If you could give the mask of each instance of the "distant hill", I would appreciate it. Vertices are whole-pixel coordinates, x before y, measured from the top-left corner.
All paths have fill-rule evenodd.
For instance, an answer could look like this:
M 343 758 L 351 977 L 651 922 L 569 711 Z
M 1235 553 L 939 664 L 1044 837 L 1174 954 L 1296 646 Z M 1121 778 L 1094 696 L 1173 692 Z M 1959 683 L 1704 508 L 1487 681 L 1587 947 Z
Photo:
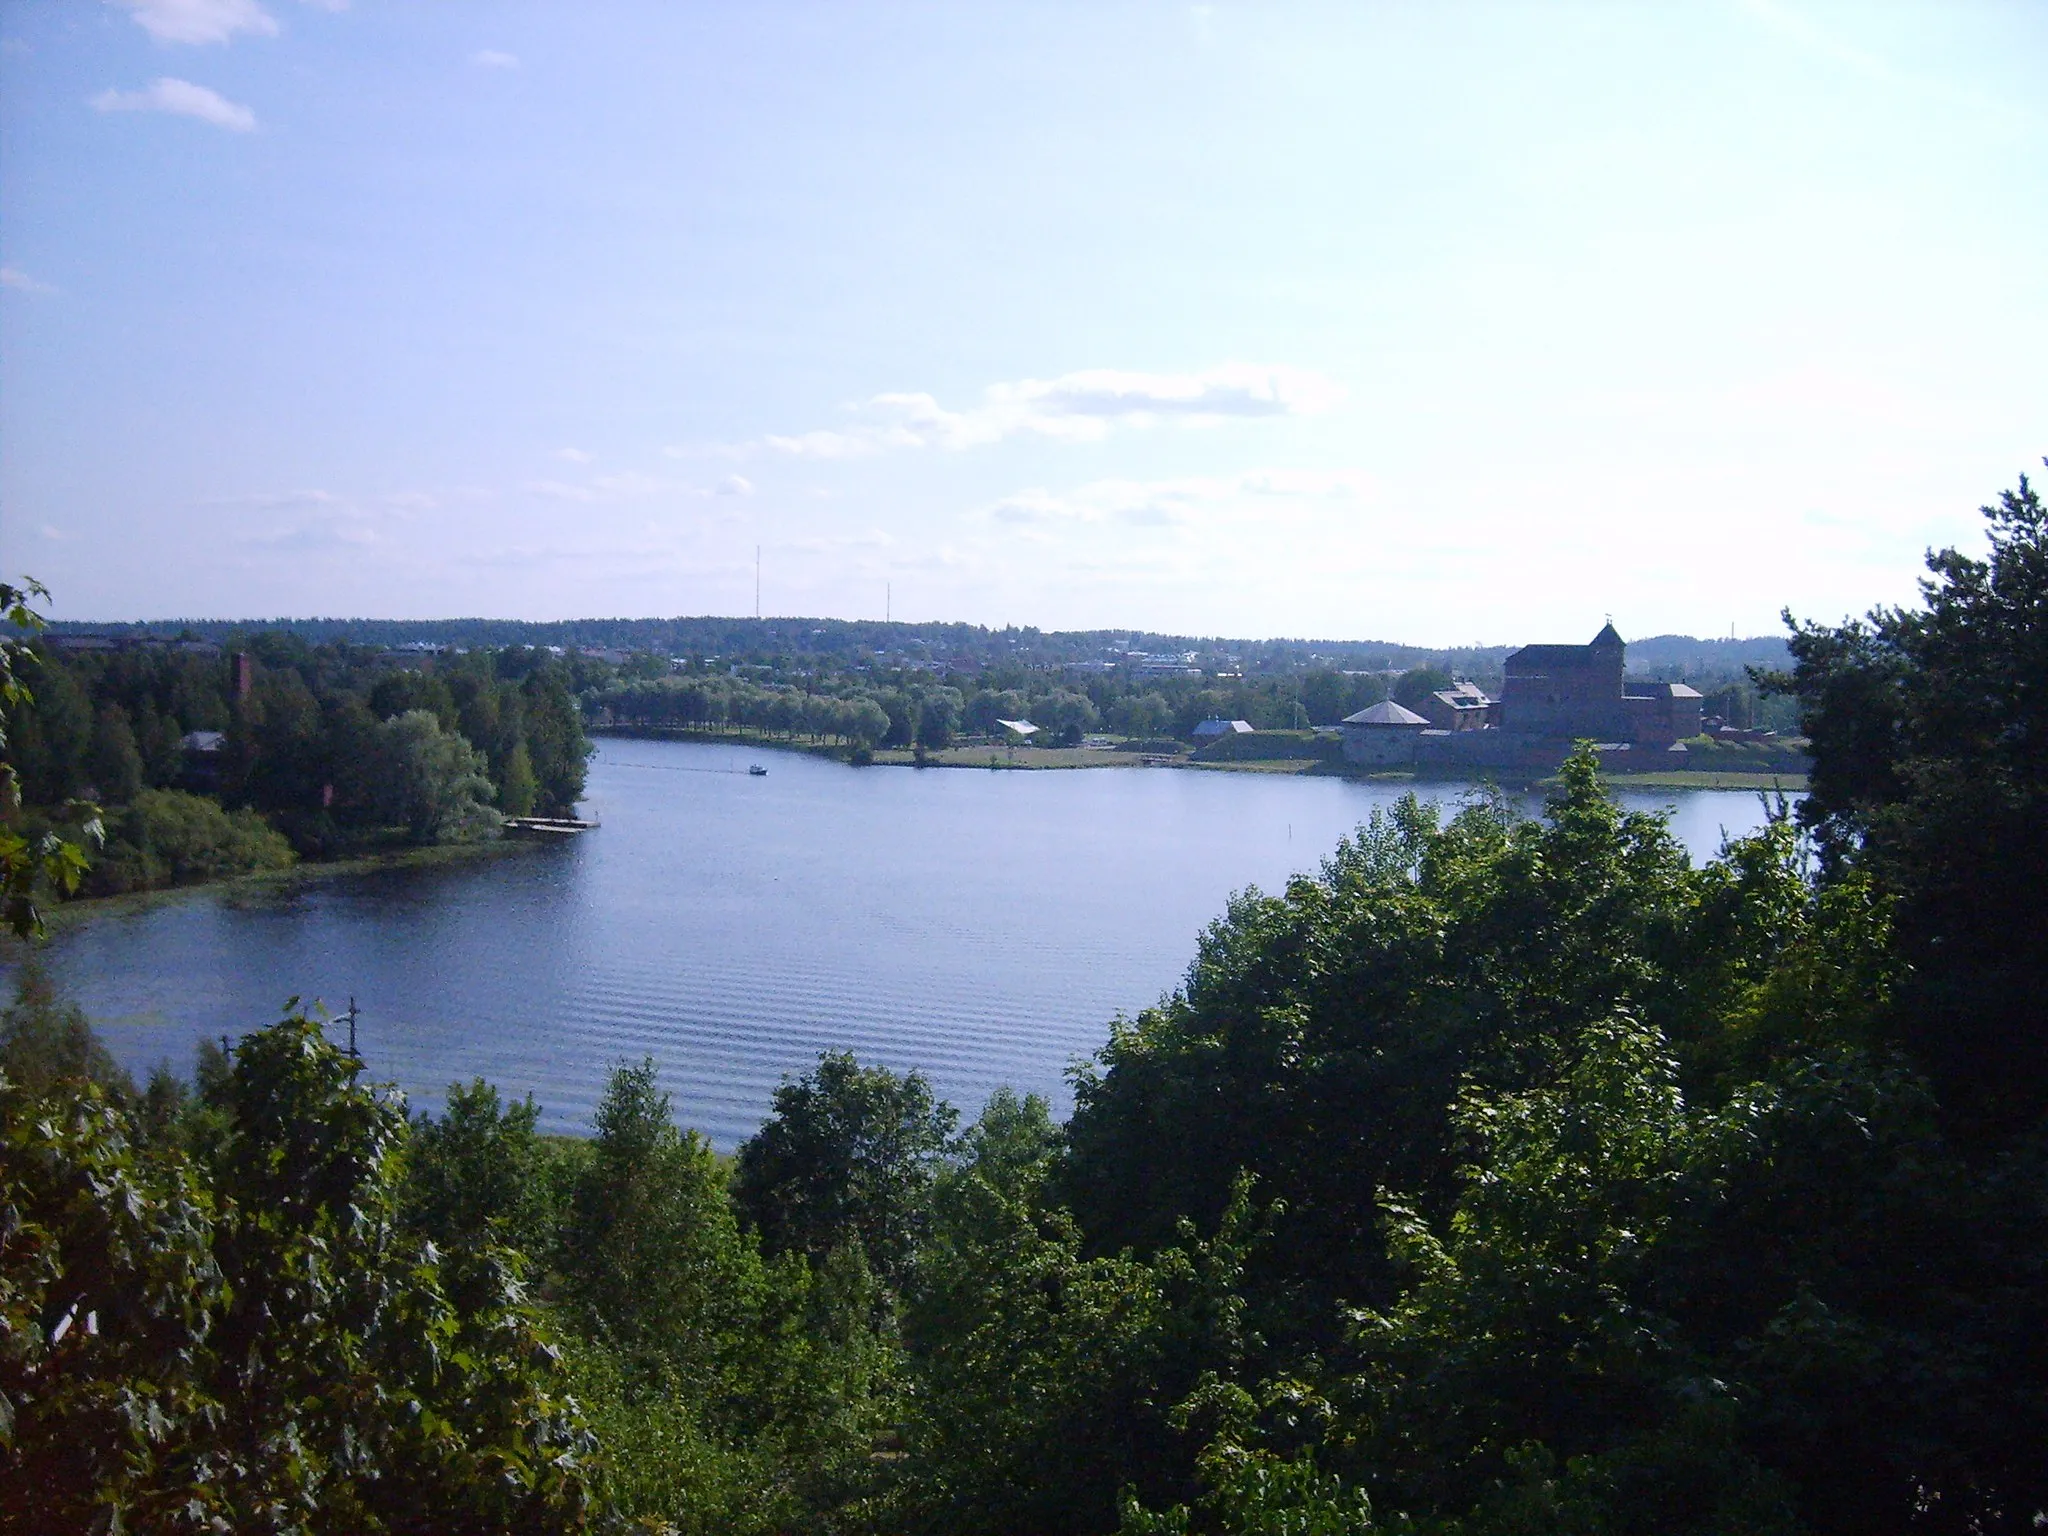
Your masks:
M 180 619 L 131 623 L 57 622 L 52 633 L 188 636 L 224 643 L 260 631 L 287 631 L 313 643 L 336 641 L 383 647 L 428 645 L 598 647 L 675 656 L 715 656 L 736 659 L 823 655 L 843 658 L 864 654 L 1031 665 L 1068 665 L 1121 658 L 1128 652 L 1195 657 L 1204 667 L 1278 671 L 1320 666 L 1353 671 L 1390 671 L 1432 663 L 1475 678 L 1497 676 L 1510 646 L 1441 648 L 1382 641 L 1340 641 L 1296 638 L 1242 639 L 1123 630 L 1048 632 L 1029 627 L 997 630 L 969 624 L 700 616 L 667 618 L 593 618 L 545 622 L 502 619 L 386 620 L 356 618 Z M 1669 672 L 1676 676 L 1739 677 L 1746 666 L 1783 667 L 1790 659 L 1782 638 L 1726 640 L 1662 635 L 1629 643 L 1631 673 Z
M 1736 639 L 1702 639 L 1680 635 L 1660 635 L 1628 641 L 1627 658 L 1631 671 L 1670 668 L 1687 673 L 1738 673 L 1750 666 L 1769 669 L 1790 668 L 1792 658 L 1785 640 L 1777 635 Z

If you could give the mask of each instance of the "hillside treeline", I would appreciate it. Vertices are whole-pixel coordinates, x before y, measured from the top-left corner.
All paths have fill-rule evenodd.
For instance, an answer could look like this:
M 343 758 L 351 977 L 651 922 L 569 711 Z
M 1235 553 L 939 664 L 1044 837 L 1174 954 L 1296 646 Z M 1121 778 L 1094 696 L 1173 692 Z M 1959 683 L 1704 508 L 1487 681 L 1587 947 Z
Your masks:
M 2048 510 L 2025 483 L 1990 510 L 1991 558 L 1937 555 L 1925 607 L 1796 631 L 1785 676 L 1813 731 L 1813 795 L 1696 866 L 1657 817 L 1621 811 L 1579 755 L 1539 821 L 1483 798 L 1446 819 L 1411 798 L 1278 893 L 1244 892 L 1201 938 L 1183 985 L 1157 1007 L 1115 1022 L 1061 1126 L 1039 1101 L 999 1093 L 965 1129 L 923 1082 L 831 1055 L 779 1091 L 767 1124 L 728 1161 L 683 1129 L 648 1064 L 617 1071 L 587 1142 L 537 1137 L 535 1109 L 473 1083 L 411 1120 L 309 1021 L 292 1017 L 201 1060 L 196 1082 L 123 1083 L 78 1017 L 32 980 L 5 1022 L 0 1245 L 0 1519 L 19 1529 L 462 1530 L 1367 1533 L 1444 1536 L 2035 1531 L 2048 1503 L 2048 945 L 2032 885 L 2048 849 Z
M 393 667 L 363 650 L 266 633 L 228 655 L 173 645 L 72 653 L 41 644 L 22 658 L 29 697 L 10 718 L 6 753 L 23 803 L 47 819 L 71 800 L 92 801 L 105 811 L 106 841 L 85 886 L 94 894 L 164 885 L 347 852 L 394 840 L 422 843 L 494 834 L 501 814 L 565 813 L 581 795 L 588 748 L 569 668 L 544 653 L 521 650 L 433 658 L 433 671 Z M 193 733 L 220 733 L 202 747 Z
M 946 747 L 958 736 L 994 736 L 1001 720 L 1028 720 L 1045 731 L 1048 744 L 1071 744 L 1097 729 L 1128 738 L 1189 738 L 1196 724 L 1210 718 L 1243 718 L 1263 730 L 1335 723 L 1348 713 L 1389 696 L 1384 678 L 1321 672 L 1293 678 L 1132 680 L 1103 676 L 1077 678 L 1015 672 L 946 680 L 911 670 L 879 681 L 863 678 L 784 683 L 725 676 L 618 679 L 585 695 L 593 721 L 645 727 L 742 729 L 871 747 Z M 1433 672 L 1405 675 L 1398 685 L 1419 698 L 1432 686 L 1449 686 L 1448 675 Z
M 229 647 L 260 631 L 284 632 L 316 645 L 464 647 L 473 649 L 552 648 L 572 653 L 588 647 L 752 665 L 779 661 L 798 666 L 890 660 L 1049 668 L 1121 657 L 1128 652 L 1194 657 L 1204 668 L 1286 673 L 1321 669 L 1394 672 L 1430 664 L 1475 677 L 1497 675 L 1511 644 L 1434 647 L 1383 641 L 1193 636 L 1136 630 L 1044 631 L 1032 626 L 997 628 L 960 623 L 785 617 L 695 617 L 542 621 L 470 618 L 411 620 L 331 618 L 244 620 L 176 619 L 149 624 L 65 623 L 54 627 L 66 633 L 191 634 Z M 1783 637 L 1707 638 L 1668 634 L 1634 638 L 1630 647 L 1633 663 L 1660 676 L 1740 678 L 1747 666 L 1777 667 L 1789 660 Z M 1571 640 L 1574 634 L 1528 634 L 1526 641 Z

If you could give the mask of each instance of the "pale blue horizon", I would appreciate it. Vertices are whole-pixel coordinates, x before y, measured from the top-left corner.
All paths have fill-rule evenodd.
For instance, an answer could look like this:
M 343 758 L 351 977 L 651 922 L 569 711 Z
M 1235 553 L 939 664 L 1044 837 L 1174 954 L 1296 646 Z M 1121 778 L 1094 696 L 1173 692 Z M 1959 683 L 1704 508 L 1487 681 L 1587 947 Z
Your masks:
M 16 1 L 0 8 L 0 568 L 48 582 L 57 618 L 300 615 L 557 617 L 751 612 L 757 545 L 769 613 L 898 618 L 1454 644 L 1579 636 L 1610 612 L 1625 633 L 1767 634 L 1783 606 L 1823 620 L 1912 597 L 1926 547 L 1982 543 L 1976 510 L 2047 452 L 2047 121 L 2037 99 L 2048 13 L 2032 6 L 1005 6 L 307 4 L 297 0 Z

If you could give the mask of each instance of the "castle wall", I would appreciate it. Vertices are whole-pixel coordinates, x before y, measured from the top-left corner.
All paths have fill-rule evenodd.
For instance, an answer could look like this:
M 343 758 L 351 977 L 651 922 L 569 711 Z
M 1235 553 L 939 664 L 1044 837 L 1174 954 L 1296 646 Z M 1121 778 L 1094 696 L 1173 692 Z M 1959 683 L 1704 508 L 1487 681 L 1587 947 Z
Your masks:
M 1343 731 L 1343 756 L 1349 764 L 1371 767 L 1410 767 L 1417 761 L 1417 743 L 1426 732 L 1414 727 L 1346 724 Z
M 1501 729 L 1510 732 L 1540 736 L 1589 737 L 1606 740 L 1626 739 L 1628 717 L 1624 709 L 1619 658 L 1608 666 L 1603 658 L 1589 658 L 1589 664 L 1578 666 L 1547 664 L 1542 672 L 1508 673 L 1501 702 Z

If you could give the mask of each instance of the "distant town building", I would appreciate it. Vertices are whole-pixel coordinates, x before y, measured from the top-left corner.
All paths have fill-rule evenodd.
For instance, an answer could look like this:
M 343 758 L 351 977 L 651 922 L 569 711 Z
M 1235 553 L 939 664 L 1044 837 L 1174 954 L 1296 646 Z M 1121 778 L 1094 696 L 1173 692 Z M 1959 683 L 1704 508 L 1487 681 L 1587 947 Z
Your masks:
M 1517 735 L 1571 738 L 1665 748 L 1700 733 L 1701 694 L 1684 684 L 1627 679 L 1624 674 L 1625 644 L 1610 622 L 1586 646 L 1532 645 L 1510 654 L 1505 663 L 1506 678 L 1500 708 L 1500 729 Z
M 1393 701 L 1385 701 L 1346 717 L 1342 723 L 1344 757 L 1349 762 L 1364 766 L 1405 766 L 1414 763 L 1417 739 L 1431 726 L 1429 719 Z
M 1585 645 L 1534 644 L 1523 647 L 1506 657 L 1501 697 L 1494 701 L 1469 682 L 1431 694 L 1417 713 L 1391 703 L 1360 712 L 1343 722 L 1347 761 L 1388 767 L 1402 762 L 1449 771 L 1550 771 L 1578 740 L 1590 739 L 1611 751 L 1670 751 L 1701 732 L 1701 694 L 1684 684 L 1626 678 L 1626 644 L 1610 622 Z
M 221 783 L 221 765 L 226 755 L 227 735 L 219 730 L 196 730 L 184 734 L 180 739 L 181 759 L 179 782 L 185 789 L 206 792 L 217 791 Z
M 1619 742 L 1628 739 L 1623 680 L 1625 644 L 1610 622 L 1586 645 L 1529 644 L 1507 656 L 1499 728 L 1516 735 Z
M 1671 682 L 1649 682 L 1637 680 L 1627 682 L 1624 700 L 1628 723 L 1628 740 L 1634 745 L 1667 747 L 1701 734 L 1702 695 L 1686 684 Z
M 51 632 L 43 635 L 41 643 L 58 652 L 68 654 L 123 651 L 158 651 L 209 658 L 219 657 L 222 648 L 214 642 L 192 639 L 171 638 L 146 634 L 121 634 L 115 635 L 81 632 Z
M 1198 742 L 1212 741 L 1226 735 L 1253 734 L 1255 729 L 1248 722 L 1241 719 L 1227 720 L 1216 718 L 1202 721 L 1193 728 L 1192 737 Z
M 1151 654 L 1130 652 L 1125 656 L 1125 665 L 1135 677 L 1200 677 L 1202 672 L 1193 652 L 1176 655 Z
M 1449 731 L 1478 730 L 1492 724 L 1495 701 L 1470 681 L 1460 681 L 1451 688 L 1431 693 L 1422 703 L 1421 713 L 1431 727 Z

